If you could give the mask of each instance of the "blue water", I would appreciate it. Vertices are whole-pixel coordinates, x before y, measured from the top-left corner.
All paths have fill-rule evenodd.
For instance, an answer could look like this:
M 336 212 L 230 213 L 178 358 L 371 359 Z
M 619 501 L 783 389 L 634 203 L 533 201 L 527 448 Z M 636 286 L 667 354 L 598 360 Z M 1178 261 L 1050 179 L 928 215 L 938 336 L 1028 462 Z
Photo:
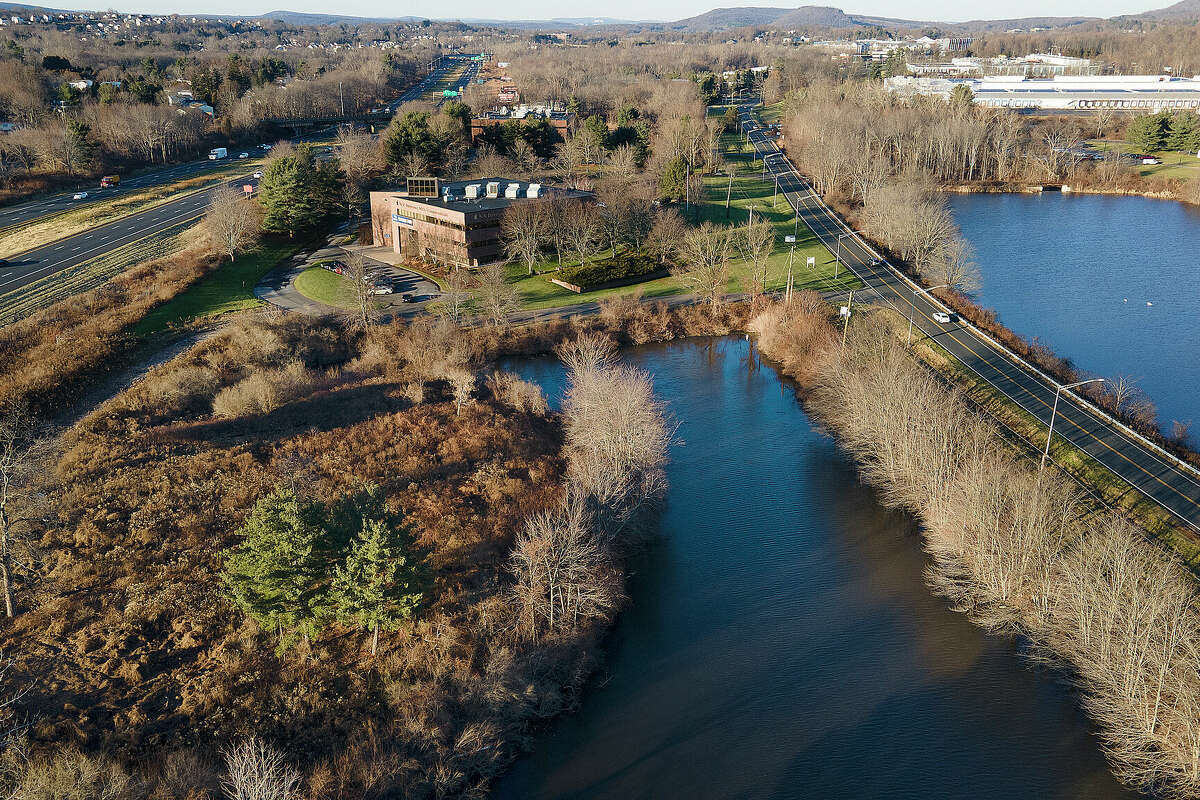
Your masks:
M 1197 423 L 1191 441 L 1200 439 L 1200 208 L 1166 200 L 1046 193 L 1039 195 L 1013 194 L 954 195 L 949 199 L 957 222 L 975 249 L 983 277 L 978 302 L 997 311 L 1002 322 L 1026 338 L 1035 336 L 1089 374 L 1108 377 L 1131 376 L 1157 406 L 1161 425 L 1169 432 L 1173 420 Z
M 1127 796 L 1112 778 L 1072 694 L 1052 675 L 1028 666 L 1011 639 L 986 635 L 928 591 L 921 576 L 926 562 L 910 517 L 882 509 L 831 440 L 813 427 L 792 391 L 743 338 L 723 338 L 647 346 L 626 351 L 625 359 L 649 371 L 677 421 L 681 443 L 672 450 L 669 499 L 658 538 L 630 564 L 629 605 L 604 643 L 607 664 L 588 688 L 578 711 L 554 722 L 494 790 L 497 798 L 837 798 L 1106 799 Z M 547 358 L 507 365 L 542 384 L 555 400 L 562 390 L 562 369 Z

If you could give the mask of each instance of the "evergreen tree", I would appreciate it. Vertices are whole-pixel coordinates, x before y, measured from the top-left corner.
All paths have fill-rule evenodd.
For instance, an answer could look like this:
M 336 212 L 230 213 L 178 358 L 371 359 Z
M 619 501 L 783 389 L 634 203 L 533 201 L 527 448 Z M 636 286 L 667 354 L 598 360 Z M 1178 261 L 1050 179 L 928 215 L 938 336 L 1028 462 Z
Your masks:
M 259 501 L 239 533 L 244 537 L 241 543 L 225 553 L 225 571 L 222 577 L 236 604 L 263 627 L 277 632 L 284 647 L 297 633 L 309 637 L 317 631 L 328 614 L 321 586 L 322 542 L 324 535 L 319 507 L 301 502 L 291 490 L 280 489 Z
M 371 655 L 376 655 L 380 630 L 394 630 L 414 613 L 422 598 L 419 569 L 406 550 L 401 533 L 384 521 L 377 519 L 362 519 L 362 529 L 352 542 L 344 564 L 336 569 L 333 580 L 333 595 L 340 621 L 372 631 Z
M 1200 148 L 1200 119 L 1195 112 L 1187 111 L 1182 111 L 1171 115 L 1167 126 L 1166 141 L 1166 148 L 1176 151 L 1197 152 Z
M 1137 116 L 1129 122 L 1126 132 L 1126 138 L 1133 147 L 1144 153 L 1150 153 L 1163 149 L 1167 141 L 1168 114 L 1159 114 Z
M 974 94 L 970 86 L 964 83 L 956 85 L 951 93 L 950 100 L 951 105 L 964 107 L 972 105 L 974 98 Z
M 301 145 L 294 153 L 274 160 L 266 169 L 259 186 L 259 200 L 264 209 L 263 229 L 268 232 L 285 233 L 293 237 L 296 233 L 315 229 L 340 211 L 341 187 L 345 179 L 335 158 L 317 164 L 310 147 Z
M 415 152 L 435 169 L 441 166 L 442 158 L 442 147 L 430 129 L 428 112 L 409 112 L 391 122 L 384 136 L 384 152 L 390 166 L 399 166 L 410 153 Z
M 583 127 L 583 132 L 590 136 L 597 145 L 601 147 L 607 147 L 609 143 L 609 132 L 608 127 L 604 119 L 596 115 L 592 115 L 585 120 Z
M 69 145 L 72 151 L 74 164 L 85 169 L 91 166 L 95 159 L 97 144 L 90 138 L 91 132 L 91 125 L 77 118 L 69 118 L 66 123 Z
M 660 193 L 663 198 L 679 201 L 685 197 L 686 189 L 687 169 L 685 160 L 682 155 L 669 160 L 665 166 L 660 181 Z

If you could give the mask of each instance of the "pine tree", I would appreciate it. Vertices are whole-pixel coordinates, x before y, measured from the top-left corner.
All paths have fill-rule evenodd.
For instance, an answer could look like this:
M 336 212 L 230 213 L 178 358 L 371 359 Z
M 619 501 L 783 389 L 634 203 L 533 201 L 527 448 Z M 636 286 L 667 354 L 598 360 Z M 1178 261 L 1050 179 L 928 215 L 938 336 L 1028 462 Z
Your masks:
M 317 164 L 309 147 L 299 147 L 295 153 L 275 160 L 266 169 L 259 187 L 259 199 L 264 209 L 263 229 L 269 232 L 286 233 L 293 238 L 296 233 L 314 229 L 340 212 L 344 176 L 337 161 L 333 159 Z
M 1168 118 L 1167 114 L 1140 115 L 1129 122 L 1126 132 L 1126 139 L 1137 149 L 1145 153 L 1149 153 L 1161 150 L 1166 145 Z
M 225 553 L 225 571 L 222 576 L 236 604 L 264 628 L 278 631 L 283 647 L 297 634 L 309 637 L 319 629 L 328 614 L 327 599 L 322 587 L 323 531 L 320 507 L 300 502 L 292 490 L 280 489 L 259 501 L 239 533 L 244 537 L 240 544 Z
M 361 530 L 352 542 L 344 564 L 336 569 L 333 580 L 333 596 L 340 621 L 372 631 L 371 655 L 376 655 L 380 630 L 394 630 L 414 613 L 422 598 L 419 568 L 405 548 L 402 535 L 394 527 L 379 519 L 363 519 Z
M 682 155 L 669 160 L 664 167 L 660 182 L 660 193 L 664 198 L 672 200 L 679 200 L 684 198 L 686 191 L 686 162 Z
M 1171 115 L 1167 126 L 1166 145 L 1168 149 L 1176 151 L 1193 152 L 1200 150 L 1200 120 L 1194 112 L 1188 111 L 1182 111 Z

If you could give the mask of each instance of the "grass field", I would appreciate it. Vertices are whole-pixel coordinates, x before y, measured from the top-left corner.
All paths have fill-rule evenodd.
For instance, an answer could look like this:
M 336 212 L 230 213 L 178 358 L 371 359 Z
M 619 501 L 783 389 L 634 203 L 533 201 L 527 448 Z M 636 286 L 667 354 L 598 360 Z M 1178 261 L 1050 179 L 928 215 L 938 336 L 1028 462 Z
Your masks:
M 58 240 L 83 231 L 162 204 L 185 194 L 200 190 L 235 175 L 245 174 L 257 168 L 261 160 L 234 160 L 216 171 L 140 191 L 122 194 L 105 201 L 55 214 L 0 232 L 0 257 L 8 257 Z
M 725 159 L 738 167 L 731 183 L 727 175 L 705 177 L 703 202 L 693 205 L 687 220 L 696 224 L 709 220 L 716 225 L 739 226 L 747 224 L 752 208 L 756 219 L 768 219 L 778 231 L 776 248 L 768 263 L 768 291 L 785 288 L 789 258 L 793 259 L 795 288 L 821 291 L 854 289 L 860 286 L 859 281 L 843 269 L 834 279 L 834 257 L 804 225 L 796 225 L 794 213 L 783 196 L 773 197 L 774 183 L 761 177 L 761 162 L 754 158 L 752 149 L 735 135 L 722 136 L 721 145 Z M 535 266 L 536 275 L 530 277 L 523 266 L 515 264 L 508 266 L 509 280 L 515 285 L 526 308 L 541 309 L 599 300 L 608 297 L 638 293 L 647 298 L 666 297 L 687 292 L 688 288 L 680 278 L 672 276 L 639 284 L 576 294 L 548 281 L 557 265 L 552 259 Z M 749 286 L 751 265 L 745 258 L 735 255 L 730 264 L 729 293 L 744 293 Z M 796 239 L 794 256 L 783 237 L 794 234 Z M 808 256 L 817 262 L 811 271 L 806 266 Z M 564 260 L 564 267 L 578 263 Z M 725 206 L 727 192 L 729 196 L 729 210 Z M 724 113 L 722 108 L 709 113 Z
M 1157 177 L 1187 179 L 1200 176 L 1200 159 L 1193 152 L 1160 151 L 1152 153 L 1164 163 L 1157 165 L 1131 164 L 1142 177 Z M 1117 151 L 1124 153 L 1139 152 L 1125 141 L 1096 139 L 1087 143 L 1100 152 Z
M 103 283 L 119 273 L 137 264 L 167 255 L 178 248 L 180 235 L 187 225 L 175 227 L 116 249 L 76 266 L 46 276 L 2 296 L 4 310 L 0 314 L 0 325 L 8 324 L 73 295 L 87 291 Z
M 314 266 L 307 269 L 297 276 L 293 284 L 295 289 L 309 299 L 338 308 L 348 309 L 354 307 L 353 288 L 348 278 L 318 266 Z
M 130 330 L 133 334 L 144 337 L 189 321 L 232 311 L 255 307 L 263 303 L 253 295 L 253 288 L 263 276 L 283 260 L 299 250 L 301 243 L 284 240 L 264 242 L 255 250 L 240 256 L 234 262 L 224 263 L 176 297 L 153 310 Z

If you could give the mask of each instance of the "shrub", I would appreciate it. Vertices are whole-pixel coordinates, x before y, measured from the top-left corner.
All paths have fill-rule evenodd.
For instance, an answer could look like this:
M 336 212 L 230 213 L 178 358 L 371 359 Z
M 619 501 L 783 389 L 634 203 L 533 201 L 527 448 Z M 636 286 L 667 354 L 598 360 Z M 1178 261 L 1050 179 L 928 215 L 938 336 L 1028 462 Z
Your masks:
M 622 253 L 611 258 L 561 270 L 552 276 L 571 284 L 580 286 L 585 289 L 609 282 L 647 276 L 660 271 L 662 267 L 651 256 L 638 252 L 636 253 Z

